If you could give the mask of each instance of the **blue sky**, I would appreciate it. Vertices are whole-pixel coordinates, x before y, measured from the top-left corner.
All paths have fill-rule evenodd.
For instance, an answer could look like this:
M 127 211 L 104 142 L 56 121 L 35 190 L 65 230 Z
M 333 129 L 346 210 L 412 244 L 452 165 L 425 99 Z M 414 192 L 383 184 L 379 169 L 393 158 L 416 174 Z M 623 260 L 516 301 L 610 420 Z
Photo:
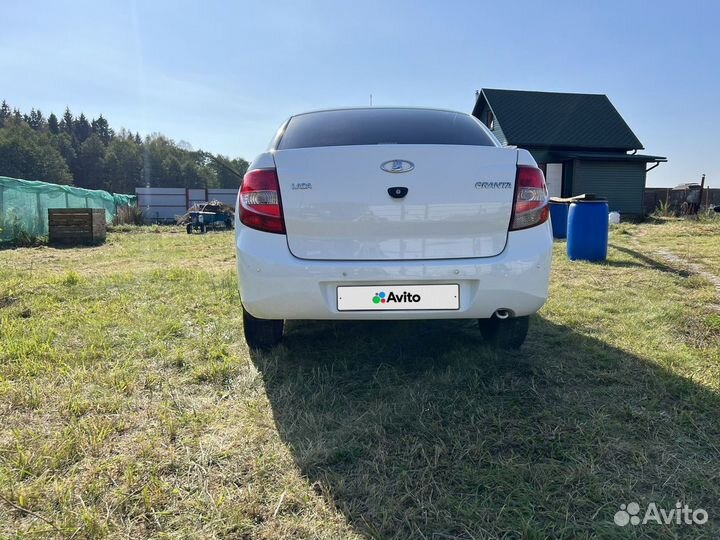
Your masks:
M 511 2 L 329 1 L 284 2 L 192 1 L 26 1 L 5 3 L 0 45 L 0 95 L 14 107 L 61 113 L 66 105 L 91 117 L 103 113 L 112 125 L 146 133 L 159 132 L 197 148 L 250 159 L 264 149 L 280 122 L 293 113 L 325 107 L 368 104 L 372 92 L 374 105 L 421 105 L 471 111 L 475 90 L 483 87 L 607 94 L 651 154 L 668 156 L 670 162 L 649 173 L 648 185 L 672 185 L 707 174 L 709 184 L 720 188 L 718 149 L 720 145 L 720 43 L 717 33 L 720 3 L 711 0 L 678 2 L 602 1 L 543 2 L 516 0 Z

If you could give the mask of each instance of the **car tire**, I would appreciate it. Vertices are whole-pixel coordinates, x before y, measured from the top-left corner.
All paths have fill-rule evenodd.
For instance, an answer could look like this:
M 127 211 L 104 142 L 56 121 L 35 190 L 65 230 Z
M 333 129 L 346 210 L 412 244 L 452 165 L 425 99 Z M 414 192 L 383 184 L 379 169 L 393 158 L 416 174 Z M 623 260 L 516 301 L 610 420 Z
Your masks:
M 193 228 L 193 227 L 192 223 L 188 223 L 186 227 L 187 234 L 192 234 Z
M 514 317 L 506 319 L 500 319 L 495 316 L 488 319 L 478 319 L 478 325 L 485 341 L 494 348 L 516 350 L 521 348 L 527 336 L 529 328 L 529 316 Z
M 284 323 L 283 320 L 260 319 L 253 316 L 243 308 L 243 327 L 245 339 L 250 349 L 267 350 L 272 348 L 279 344 L 282 339 Z

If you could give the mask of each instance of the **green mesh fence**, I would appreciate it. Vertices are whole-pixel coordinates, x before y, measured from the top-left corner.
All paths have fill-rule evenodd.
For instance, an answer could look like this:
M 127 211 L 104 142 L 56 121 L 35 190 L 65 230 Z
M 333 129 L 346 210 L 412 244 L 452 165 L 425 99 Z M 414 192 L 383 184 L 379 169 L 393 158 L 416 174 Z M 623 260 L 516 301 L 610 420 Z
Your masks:
M 27 181 L 0 176 L 0 240 L 11 240 L 21 234 L 36 236 L 48 235 L 48 208 L 105 208 L 107 222 L 111 223 L 119 206 L 136 205 L 136 196 L 115 194 L 100 190 L 91 190 L 36 181 Z

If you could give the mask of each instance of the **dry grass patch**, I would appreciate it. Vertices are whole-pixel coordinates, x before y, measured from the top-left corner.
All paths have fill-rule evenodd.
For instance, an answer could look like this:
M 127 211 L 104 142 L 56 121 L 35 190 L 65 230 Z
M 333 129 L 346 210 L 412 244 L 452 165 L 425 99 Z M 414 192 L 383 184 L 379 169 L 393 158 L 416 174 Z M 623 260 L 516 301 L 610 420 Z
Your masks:
M 497 353 L 485 347 L 475 326 L 463 321 L 368 323 L 291 322 L 285 344 L 271 353 L 250 356 L 242 340 L 231 234 L 185 235 L 158 228 L 110 234 L 107 245 L 80 249 L 32 248 L 0 251 L 0 538 L 374 538 L 717 537 L 720 533 L 720 429 L 716 420 L 720 411 L 720 325 L 711 308 L 715 289 L 706 281 L 653 256 L 656 244 L 673 250 L 676 226 L 691 235 L 690 224 L 623 225 L 613 230 L 609 261 L 604 264 L 569 263 L 557 243 L 550 302 L 533 321 L 528 343 L 520 353 Z M 677 499 L 707 510 L 711 521 L 703 527 L 618 528 L 611 521 L 621 502 L 656 503 L 672 509 Z

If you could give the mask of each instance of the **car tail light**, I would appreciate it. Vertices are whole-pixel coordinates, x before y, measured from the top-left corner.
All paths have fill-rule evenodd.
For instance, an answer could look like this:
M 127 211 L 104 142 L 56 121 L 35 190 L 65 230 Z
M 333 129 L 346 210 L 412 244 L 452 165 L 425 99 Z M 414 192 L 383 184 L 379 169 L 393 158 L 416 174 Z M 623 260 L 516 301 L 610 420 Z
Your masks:
M 286 234 L 283 218 L 278 179 L 276 169 L 272 169 L 258 169 L 246 173 L 243 179 L 239 195 L 238 216 L 240 221 L 245 225 L 251 228 L 271 233 Z
M 520 230 L 541 224 L 547 221 L 549 212 L 548 205 L 548 193 L 542 171 L 536 167 L 520 165 L 517 168 L 514 204 L 510 230 Z

